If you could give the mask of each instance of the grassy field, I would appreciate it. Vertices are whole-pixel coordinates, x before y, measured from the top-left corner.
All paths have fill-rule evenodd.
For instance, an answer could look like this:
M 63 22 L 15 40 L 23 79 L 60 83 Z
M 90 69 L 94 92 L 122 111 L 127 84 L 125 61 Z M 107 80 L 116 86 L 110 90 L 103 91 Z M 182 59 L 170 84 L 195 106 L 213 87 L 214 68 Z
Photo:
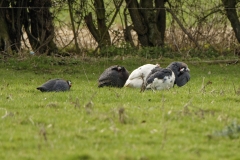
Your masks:
M 0 131 L 0 160 L 26 159 L 33 160 L 54 159 L 87 160 L 111 160 L 115 159 L 124 160 L 156 160 L 160 159 L 169 160 L 180 159 L 203 160 L 224 159 L 229 160 L 240 158 L 239 150 L 240 144 L 239 136 L 240 130 L 240 103 L 239 63 L 226 65 L 226 63 L 216 64 L 194 63 L 190 61 L 185 61 L 191 70 L 191 81 L 181 88 L 175 87 L 168 91 L 161 91 L 157 92 L 147 91 L 141 94 L 138 89 L 122 88 L 97 88 L 97 79 L 104 69 L 115 64 L 124 65 L 130 72 L 137 67 L 146 63 L 160 63 L 163 68 L 173 60 L 158 60 L 125 58 L 125 60 L 109 58 L 104 59 L 86 59 L 71 58 L 37 57 L 25 58 L 1 59 L 0 70 Z M 51 78 L 64 78 L 72 81 L 72 87 L 69 92 L 51 93 L 42 93 L 35 88 Z

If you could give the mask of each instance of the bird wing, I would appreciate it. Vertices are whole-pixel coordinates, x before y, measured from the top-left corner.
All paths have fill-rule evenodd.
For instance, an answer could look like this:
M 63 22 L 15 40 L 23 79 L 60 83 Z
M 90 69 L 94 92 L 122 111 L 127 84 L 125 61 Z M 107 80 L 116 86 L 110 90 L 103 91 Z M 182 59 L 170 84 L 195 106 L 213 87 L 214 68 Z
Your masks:
M 70 87 L 68 83 L 67 82 L 67 81 L 59 79 L 58 80 L 57 79 L 52 87 L 53 91 L 65 91 L 70 89 Z
M 98 87 L 109 86 L 114 85 L 113 83 L 117 81 L 118 76 L 118 72 L 114 66 L 112 67 L 111 67 L 105 70 L 100 76 L 98 80 Z
M 147 79 L 147 84 L 149 84 L 153 82 L 155 78 L 160 79 L 164 79 L 164 77 L 169 76 L 171 76 L 173 74 L 171 70 L 170 69 L 162 68 L 157 68 L 153 69 L 151 73 L 149 75 Z
M 144 65 L 139 67 L 132 72 L 129 76 L 124 86 L 135 87 L 133 88 L 138 88 L 142 87 L 143 83 L 145 83 L 147 75 L 150 73 L 153 68 L 157 66 L 157 65 L 150 64 L 146 64 Z
M 105 85 L 105 84 L 109 84 L 110 86 L 111 80 L 110 76 L 111 78 L 111 76 L 107 74 L 108 75 L 101 75 L 98 81 L 99 83 L 99 85 L 97 86 L 101 87 Z
M 37 89 L 43 92 L 58 91 L 65 91 L 70 89 L 70 87 L 68 83 L 66 83 L 68 82 L 62 79 L 52 79 L 48 81 L 41 85 L 42 86 L 37 87 Z
M 36 88 L 42 92 L 44 92 L 48 91 L 47 88 L 44 87 L 44 86 L 40 86 Z
M 150 64 L 146 64 L 142 66 L 141 66 L 136 69 L 130 74 L 128 79 L 131 80 L 137 78 L 146 78 L 146 76 L 150 73 L 152 69 L 156 67 L 156 65 Z
M 54 84 L 55 86 L 55 82 L 59 79 L 53 79 L 51 80 L 50 80 L 46 82 L 37 88 L 39 90 L 43 92 L 46 92 L 54 90 L 53 89 Z

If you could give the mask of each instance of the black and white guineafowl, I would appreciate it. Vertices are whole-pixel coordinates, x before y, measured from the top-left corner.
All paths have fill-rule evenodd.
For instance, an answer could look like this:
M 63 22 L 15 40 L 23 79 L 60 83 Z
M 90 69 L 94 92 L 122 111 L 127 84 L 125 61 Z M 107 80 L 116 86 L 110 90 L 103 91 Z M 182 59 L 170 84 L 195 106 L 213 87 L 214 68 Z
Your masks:
M 127 70 L 122 66 L 116 65 L 115 65 L 106 69 L 100 76 L 98 80 L 98 87 L 110 86 L 111 87 L 119 87 L 119 88 L 123 87 L 125 83 L 128 78 L 129 74 Z
M 190 79 L 190 70 L 186 64 L 182 62 L 173 62 L 170 64 L 165 68 L 156 67 L 151 71 L 146 80 L 147 81 L 146 88 L 147 89 L 159 90 L 168 89 L 172 88 L 174 85 L 175 84 L 180 87 L 181 87 L 187 83 Z
M 169 89 L 173 87 L 174 85 L 175 79 L 175 75 L 173 71 L 167 68 L 165 68 L 155 67 L 149 74 L 146 80 L 146 89 L 159 90 Z
M 56 91 L 54 92 L 64 91 L 68 91 L 70 89 L 71 85 L 71 81 L 67 81 L 62 79 L 52 79 L 50 80 L 38 87 L 36 88 L 42 92 L 49 92 Z

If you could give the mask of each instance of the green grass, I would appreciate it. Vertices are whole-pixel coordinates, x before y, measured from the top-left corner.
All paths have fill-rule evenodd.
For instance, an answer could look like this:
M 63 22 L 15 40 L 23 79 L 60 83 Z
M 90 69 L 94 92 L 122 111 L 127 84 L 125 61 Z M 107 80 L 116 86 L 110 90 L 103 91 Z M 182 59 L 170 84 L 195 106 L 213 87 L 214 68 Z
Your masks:
M 138 89 L 122 88 L 97 88 L 97 79 L 104 69 L 115 64 L 122 64 L 130 71 L 145 63 L 155 63 L 159 60 L 125 58 L 124 62 L 119 59 L 88 59 L 82 60 L 65 58 L 30 57 L 23 59 L 9 59 L 1 61 L 0 78 L 1 82 L 0 87 L 0 159 L 35 159 L 71 159 L 75 160 L 92 159 L 118 159 L 122 160 L 183 159 L 203 159 L 207 160 L 218 159 L 238 159 L 240 155 L 239 151 L 240 141 L 238 137 L 239 131 L 234 132 L 234 137 L 229 133 L 225 134 L 223 130 L 234 122 L 238 124 L 240 116 L 239 77 L 239 64 L 232 65 L 218 64 L 212 65 L 185 61 L 191 70 L 191 81 L 185 86 L 180 88 L 176 87 L 168 91 L 160 91 L 155 93 L 151 91 L 140 93 Z M 73 84 L 70 92 L 50 93 L 42 93 L 35 88 L 49 79 L 58 77 L 71 80 Z M 167 66 L 172 60 L 160 60 L 161 67 Z M 123 110 L 122 119 L 119 119 L 119 111 Z M 203 79 L 206 86 L 201 91 Z

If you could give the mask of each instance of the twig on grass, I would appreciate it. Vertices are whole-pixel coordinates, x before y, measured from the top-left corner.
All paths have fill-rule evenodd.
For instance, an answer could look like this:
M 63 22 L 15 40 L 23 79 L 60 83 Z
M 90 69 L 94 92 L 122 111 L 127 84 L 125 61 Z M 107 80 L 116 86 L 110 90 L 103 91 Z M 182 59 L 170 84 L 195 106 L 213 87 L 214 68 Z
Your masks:
M 120 107 L 118 111 L 119 115 L 119 119 L 120 123 L 126 124 L 124 123 L 126 123 L 125 116 L 125 110 L 122 106 L 121 109 Z
M 146 87 L 146 85 L 144 79 L 144 75 L 142 73 L 141 78 L 143 82 L 141 88 L 140 93 L 145 91 Z
M 43 127 L 42 127 L 39 132 L 40 136 L 43 136 L 44 139 L 47 143 L 47 133 L 45 128 Z
M 205 85 L 204 83 L 205 77 L 203 77 L 202 85 L 202 89 L 201 87 L 200 92 L 204 93 L 205 91 L 206 86 L 212 84 L 211 80 L 210 82 L 209 80 Z
M 202 86 L 200 90 L 200 91 L 205 92 L 205 87 L 204 83 L 205 77 L 203 77 Z
M 31 125 L 35 125 L 35 124 L 31 117 L 29 117 L 29 121 L 33 124 Z
M 161 103 L 162 101 L 162 107 L 161 108 L 163 112 L 164 109 L 164 103 L 165 101 L 164 94 L 162 94 L 162 98 Z
M 94 102 L 90 101 L 85 105 L 86 112 L 89 114 L 92 112 L 93 108 L 93 103 Z
M 161 149 L 164 149 L 167 139 L 167 134 L 168 128 L 167 127 L 168 125 L 166 123 L 168 122 L 166 121 L 165 120 L 165 124 L 163 127 L 164 127 L 163 130 L 163 136 L 161 145 Z M 162 122 L 164 122 L 165 114 L 164 109 L 165 111 L 165 105 L 164 107 L 165 102 L 164 104 L 165 101 L 164 94 L 162 94 L 162 99 L 161 100 L 162 104 L 161 108 L 162 114 Z
M 0 109 L 5 110 L 5 114 L 1 117 L 3 119 L 9 116 L 14 116 L 14 113 L 6 111 L 8 110 L 4 108 L 0 108 Z
M 190 114 L 190 111 L 188 107 L 191 103 L 192 101 L 192 97 L 183 107 L 183 109 L 182 114 L 185 115 Z
M 79 98 L 77 96 L 75 103 L 74 108 L 80 108 Z
M 237 92 L 234 82 L 232 81 L 233 86 L 235 94 L 237 94 Z
M 185 116 L 186 115 L 191 115 L 192 111 L 192 110 L 189 109 L 189 106 L 192 106 L 192 102 L 193 96 L 183 107 L 183 109 L 179 111 L 179 115 Z
M 4 114 L 1 118 L 3 119 L 7 117 L 8 116 L 8 112 L 6 108 L 0 108 L 0 109 L 5 110 L 5 116 Z
M 162 139 L 161 149 L 164 149 L 165 145 L 167 141 L 167 132 L 168 130 L 166 126 L 164 126 L 163 138 Z
M 90 114 L 92 112 L 93 108 L 93 104 L 92 99 L 95 97 L 96 93 L 97 92 L 93 93 L 91 97 L 89 102 L 88 103 L 84 105 L 84 109 L 85 108 L 87 113 Z

